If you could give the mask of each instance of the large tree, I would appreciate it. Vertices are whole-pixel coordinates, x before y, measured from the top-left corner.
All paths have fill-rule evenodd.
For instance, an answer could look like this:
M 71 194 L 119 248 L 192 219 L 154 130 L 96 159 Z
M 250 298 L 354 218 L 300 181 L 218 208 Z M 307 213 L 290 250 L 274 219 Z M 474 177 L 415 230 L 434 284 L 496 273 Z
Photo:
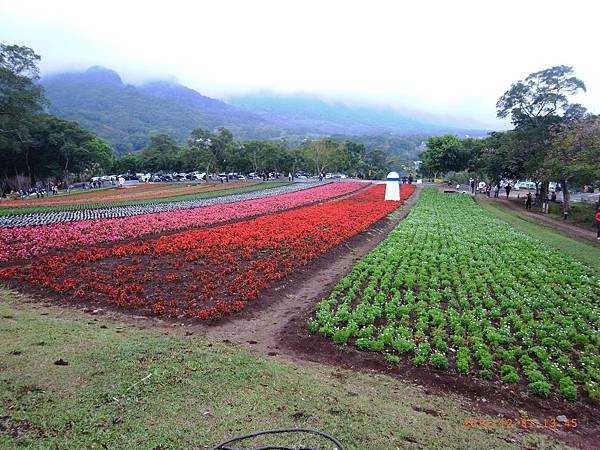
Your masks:
M 338 170 L 346 166 L 347 162 L 345 153 L 340 142 L 328 138 L 307 143 L 304 148 L 304 156 L 307 161 L 312 164 L 316 174 L 324 173 L 327 170 Z
M 525 126 L 540 127 L 545 125 L 549 122 L 554 122 L 553 118 L 562 117 L 573 119 L 582 116 L 585 110 L 580 104 L 571 104 L 568 97 L 586 89 L 584 82 L 574 76 L 572 67 L 560 65 L 530 74 L 524 80 L 520 80 L 513 84 L 501 97 L 497 103 L 497 115 L 501 118 L 511 117 L 513 124 L 518 127 Z
M 435 178 L 441 173 L 445 173 L 449 171 L 459 171 L 466 168 L 466 158 L 464 145 L 461 139 L 453 135 L 438 136 L 430 137 L 427 142 L 427 148 L 421 155 L 423 171 L 430 172 Z
M 549 148 L 540 170 L 548 178 L 561 181 L 566 186 L 575 183 L 580 185 L 589 184 L 595 185 L 600 183 L 600 116 L 589 116 L 582 119 L 566 122 L 554 128 L 549 143 Z M 568 189 L 563 189 L 563 210 L 568 213 L 570 208 L 570 201 Z
M 180 163 L 180 148 L 175 140 L 168 135 L 163 133 L 150 136 L 150 143 L 142 152 L 142 160 L 145 169 L 154 172 L 164 170 L 175 170 L 179 169 Z
M 511 117 L 511 121 L 523 138 L 517 143 L 516 147 L 521 148 L 521 158 L 527 162 L 523 164 L 524 175 L 540 180 L 542 185 L 540 200 L 545 197 L 549 180 L 544 177 L 544 172 L 541 168 L 546 158 L 547 142 L 550 138 L 552 128 L 558 124 L 579 119 L 585 114 L 585 108 L 576 103 L 570 103 L 570 96 L 586 90 L 584 82 L 574 76 L 573 67 L 561 65 L 533 73 L 513 84 L 501 97 L 497 103 L 497 115 L 501 118 Z M 564 202 L 565 213 L 568 213 L 568 202 Z M 567 190 L 566 180 L 562 180 L 564 184 L 563 188 Z

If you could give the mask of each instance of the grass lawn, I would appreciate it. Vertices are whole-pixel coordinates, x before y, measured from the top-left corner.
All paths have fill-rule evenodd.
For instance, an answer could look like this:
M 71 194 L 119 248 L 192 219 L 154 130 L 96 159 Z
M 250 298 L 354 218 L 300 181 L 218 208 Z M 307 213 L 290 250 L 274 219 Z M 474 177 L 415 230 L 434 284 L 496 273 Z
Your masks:
M 493 201 L 480 196 L 477 199 L 477 203 L 488 212 L 499 219 L 511 225 L 516 229 L 529 235 L 543 242 L 548 245 L 565 253 L 580 262 L 600 273 L 600 246 L 594 242 L 569 236 L 560 231 L 538 223 L 527 217 L 520 216 L 518 213 L 500 205 Z
M 400 382 L 389 376 L 363 374 L 310 363 L 293 364 L 278 357 L 270 357 L 227 344 L 184 335 L 183 331 L 141 330 L 69 309 L 26 303 L 24 298 L 0 288 L 0 448 L 207 448 L 232 435 L 276 427 L 311 427 L 333 434 L 349 449 L 442 448 L 480 448 L 548 447 L 553 444 L 543 435 L 512 430 L 492 429 L 488 430 L 464 429 L 464 419 L 482 416 L 465 408 L 456 397 L 427 395 L 422 388 Z M 318 445 L 317 441 L 307 441 L 304 445 Z M 60 359 L 69 365 L 55 365 Z M 292 438 L 287 444 L 300 444 Z

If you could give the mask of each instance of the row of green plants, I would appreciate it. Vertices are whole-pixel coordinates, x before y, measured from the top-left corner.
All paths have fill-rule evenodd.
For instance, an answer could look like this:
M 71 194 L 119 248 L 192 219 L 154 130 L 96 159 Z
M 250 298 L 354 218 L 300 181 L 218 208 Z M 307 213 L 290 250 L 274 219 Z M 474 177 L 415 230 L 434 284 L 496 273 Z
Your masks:
M 0 216 L 4 216 L 37 213 L 47 213 L 69 211 L 76 211 L 92 209 L 112 208 L 176 202 L 218 197 L 262 190 L 270 188 L 284 186 L 290 184 L 287 182 L 270 182 L 253 184 L 236 188 L 229 188 L 225 185 L 222 189 L 191 194 L 173 196 L 160 198 L 122 201 L 116 202 L 99 202 L 81 203 L 69 205 L 49 206 L 15 207 L 0 207 Z
M 410 358 L 415 366 L 427 365 L 444 370 L 451 370 L 463 376 L 477 376 L 483 379 L 525 385 L 536 394 L 545 397 L 557 392 L 571 402 L 584 393 L 595 399 L 600 399 L 600 280 L 592 270 L 528 237 L 489 215 L 466 195 L 446 194 L 426 189 L 411 213 L 379 246 L 356 265 L 350 274 L 343 278 L 327 299 L 317 305 L 315 317 L 307 323 L 311 331 L 320 333 L 341 345 L 352 345 L 360 350 L 381 352 L 390 363 L 399 363 L 404 358 Z

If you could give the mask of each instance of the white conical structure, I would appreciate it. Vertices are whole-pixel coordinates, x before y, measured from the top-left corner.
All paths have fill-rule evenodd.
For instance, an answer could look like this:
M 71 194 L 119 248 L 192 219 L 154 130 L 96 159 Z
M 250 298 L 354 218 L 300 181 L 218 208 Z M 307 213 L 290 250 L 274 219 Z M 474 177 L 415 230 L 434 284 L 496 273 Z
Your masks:
M 396 172 L 390 172 L 387 176 L 386 183 L 385 200 L 400 201 L 400 197 L 399 174 Z

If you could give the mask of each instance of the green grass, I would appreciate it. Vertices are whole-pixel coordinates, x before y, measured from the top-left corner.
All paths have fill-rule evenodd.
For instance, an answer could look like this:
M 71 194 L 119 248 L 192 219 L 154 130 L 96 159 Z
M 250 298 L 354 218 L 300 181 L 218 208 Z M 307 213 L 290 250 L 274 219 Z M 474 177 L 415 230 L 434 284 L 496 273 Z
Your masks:
M 350 449 L 435 448 L 464 448 L 467 441 L 470 448 L 548 447 L 553 443 L 540 434 L 500 430 L 464 429 L 464 420 L 481 414 L 464 409 L 453 395 L 426 395 L 421 388 L 400 382 L 389 376 L 363 374 L 310 363 L 299 365 L 222 343 L 162 330 L 140 330 L 121 324 L 103 321 L 73 310 L 25 303 L 24 299 L 6 290 L 0 290 L 0 448 L 207 448 L 232 435 L 276 427 L 313 427 L 335 435 Z M 63 366 L 54 364 L 59 358 L 69 363 Z M 302 444 L 319 445 L 314 440 Z M 296 439 L 287 443 L 300 444 Z
M 65 211 L 72 211 L 89 209 L 108 208 L 127 206 L 165 203 L 201 199 L 218 197 L 256 191 L 288 185 L 288 182 L 274 182 L 268 182 L 260 183 L 228 189 L 224 185 L 223 189 L 193 194 L 180 195 L 153 199 L 135 200 L 115 202 L 97 202 L 71 205 L 49 206 L 15 207 L 0 207 L 0 216 L 25 214 L 34 213 L 45 213 Z
M 596 203 L 571 203 L 570 212 L 566 222 L 588 229 L 596 230 L 595 216 L 596 210 Z M 554 203 L 549 203 L 549 216 L 553 218 L 563 220 L 563 216 L 562 205 Z
M 518 230 L 527 234 L 543 242 L 547 245 L 561 251 L 598 272 L 600 274 L 600 247 L 594 242 L 569 236 L 562 232 L 545 225 L 543 225 L 531 218 L 519 215 L 519 213 L 502 206 L 492 200 L 478 197 L 477 202 L 479 205 L 495 217 L 507 223 Z

